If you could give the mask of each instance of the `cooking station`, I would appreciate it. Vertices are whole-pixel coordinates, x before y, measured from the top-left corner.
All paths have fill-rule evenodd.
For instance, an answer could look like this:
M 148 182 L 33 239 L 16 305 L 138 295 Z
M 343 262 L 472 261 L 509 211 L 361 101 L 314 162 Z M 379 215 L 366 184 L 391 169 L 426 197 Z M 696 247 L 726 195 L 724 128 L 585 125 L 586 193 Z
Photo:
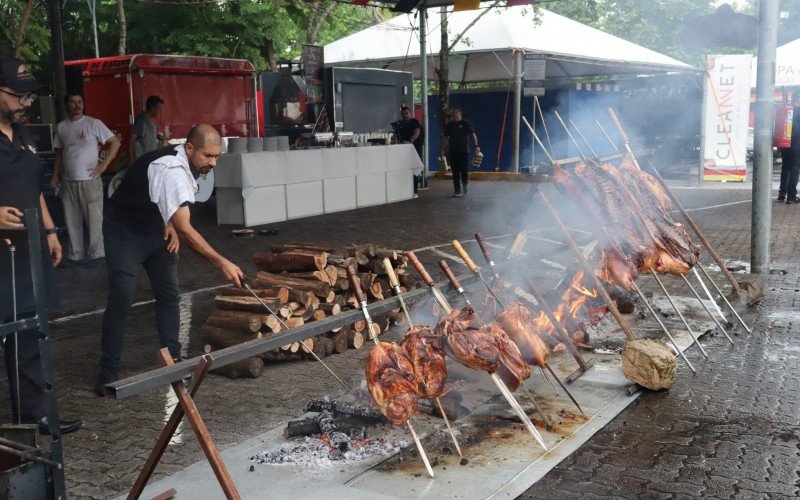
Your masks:
M 214 170 L 218 224 L 226 224 L 252 226 L 406 200 L 413 198 L 413 175 L 422 171 L 422 162 L 411 144 L 401 144 L 295 150 L 287 151 L 222 154 Z

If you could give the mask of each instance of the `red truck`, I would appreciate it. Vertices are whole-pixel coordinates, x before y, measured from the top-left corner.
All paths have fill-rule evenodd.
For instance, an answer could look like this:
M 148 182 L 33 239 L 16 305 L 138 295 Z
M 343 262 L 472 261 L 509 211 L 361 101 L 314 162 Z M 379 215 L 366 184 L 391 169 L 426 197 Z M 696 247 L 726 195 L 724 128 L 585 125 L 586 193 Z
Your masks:
M 65 63 L 68 90 L 83 93 L 86 104 L 86 113 L 104 122 L 123 142 L 117 161 L 112 163 L 109 170 L 115 171 L 127 165 L 127 140 L 135 117 L 143 110 L 148 96 L 157 95 L 166 101 L 158 119 L 157 129 L 173 138 L 185 138 L 192 124 L 211 123 L 225 136 L 259 136 L 259 123 L 256 93 L 256 73 L 252 64 L 244 60 L 204 57 L 135 54 L 131 55 L 70 61 Z

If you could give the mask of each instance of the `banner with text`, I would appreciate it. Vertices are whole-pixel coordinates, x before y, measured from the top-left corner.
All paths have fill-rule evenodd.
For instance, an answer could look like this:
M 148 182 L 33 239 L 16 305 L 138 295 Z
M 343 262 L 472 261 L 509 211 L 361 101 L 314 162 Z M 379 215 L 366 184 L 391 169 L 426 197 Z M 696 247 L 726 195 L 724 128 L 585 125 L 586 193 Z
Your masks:
M 703 179 L 709 181 L 737 181 L 742 182 L 746 180 L 746 150 L 747 146 L 750 99 L 750 72 L 752 55 L 713 55 L 708 57 L 708 65 L 704 89 L 704 124 L 702 148 L 703 152 Z

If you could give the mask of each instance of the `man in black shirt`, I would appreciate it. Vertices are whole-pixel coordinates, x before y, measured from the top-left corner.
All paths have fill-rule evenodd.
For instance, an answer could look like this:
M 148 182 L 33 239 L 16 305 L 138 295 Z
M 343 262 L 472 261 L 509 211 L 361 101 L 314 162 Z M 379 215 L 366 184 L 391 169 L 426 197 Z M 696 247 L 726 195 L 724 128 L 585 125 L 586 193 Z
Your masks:
M 778 201 L 783 201 L 785 195 L 786 204 L 792 204 L 800 202 L 800 200 L 797 196 L 797 189 L 798 179 L 800 172 L 800 97 L 795 98 L 795 106 L 793 110 L 793 120 L 790 147 L 782 150 L 783 165 L 781 170 L 780 185 Z
M 422 160 L 422 149 L 424 138 L 424 132 L 420 123 L 416 118 L 412 117 L 410 108 L 404 105 L 401 108 L 401 118 L 400 125 L 397 130 L 397 143 L 412 144 Z M 414 175 L 414 193 L 417 193 L 420 176 Z
M 454 197 L 459 197 L 469 193 L 468 189 L 469 139 L 473 142 L 473 149 L 478 149 L 477 137 L 470 122 L 462 118 L 462 113 L 460 107 L 453 107 L 452 112 L 453 119 L 445 126 L 444 134 L 443 155 L 446 155 L 449 164 L 452 169 L 454 189 Z

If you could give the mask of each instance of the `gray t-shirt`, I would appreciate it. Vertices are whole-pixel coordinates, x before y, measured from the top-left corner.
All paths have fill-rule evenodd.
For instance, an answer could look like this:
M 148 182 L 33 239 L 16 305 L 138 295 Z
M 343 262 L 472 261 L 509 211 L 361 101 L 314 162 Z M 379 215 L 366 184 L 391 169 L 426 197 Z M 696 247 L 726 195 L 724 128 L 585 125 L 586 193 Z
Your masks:
M 141 112 L 135 119 L 131 132 L 137 136 L 134 148 L 134 153 L 137 158 L 151 151 L 158 149 L 161 145 L 157 137 L 157 133 L 155 124 L 145 112 Z

